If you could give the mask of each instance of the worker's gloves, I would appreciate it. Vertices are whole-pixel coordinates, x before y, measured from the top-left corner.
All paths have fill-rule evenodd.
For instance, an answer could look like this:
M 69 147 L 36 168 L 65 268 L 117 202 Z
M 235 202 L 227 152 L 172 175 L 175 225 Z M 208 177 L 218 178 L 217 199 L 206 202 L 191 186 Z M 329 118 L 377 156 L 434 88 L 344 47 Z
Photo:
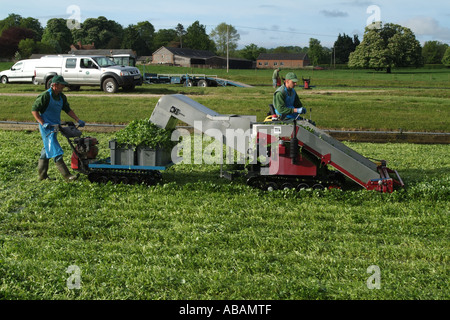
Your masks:
M 79 127 L 84 127 L 85 126 L 85 122 L 81 120 L 79 120 L 78 123 Z
M 45 129 L 50 129 L 51 128 L 51 124 L 47 123 L 45 123 L 41 126 Z
M 299 111 L 296 113 L 301 114 L 305 114 L 306 113 L 306 109 L 303 107 L 296 109 Z

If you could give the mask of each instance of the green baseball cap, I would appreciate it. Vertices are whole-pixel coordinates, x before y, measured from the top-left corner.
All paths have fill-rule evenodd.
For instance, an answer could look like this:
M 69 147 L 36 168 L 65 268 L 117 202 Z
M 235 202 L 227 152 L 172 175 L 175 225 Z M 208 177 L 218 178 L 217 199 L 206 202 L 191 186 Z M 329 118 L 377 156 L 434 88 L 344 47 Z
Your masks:
M 292 72 L 290 72 L 286 74 L 285 79 L 288 80 L 292 80 L 294 82 L 299 82 L 297 75 Z
M 65 86 L 70 85 L 64 80 L 63 76 L 58 75 L 54 77 L 53 76 L 52 83 L 53 83 L 65 85 Z

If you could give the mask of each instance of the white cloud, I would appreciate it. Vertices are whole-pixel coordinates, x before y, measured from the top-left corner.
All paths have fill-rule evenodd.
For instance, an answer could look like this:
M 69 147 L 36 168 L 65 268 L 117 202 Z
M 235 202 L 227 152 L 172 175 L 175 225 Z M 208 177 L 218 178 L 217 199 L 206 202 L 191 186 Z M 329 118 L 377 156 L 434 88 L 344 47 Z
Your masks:
M 319 12 L 325 16 L 325 17 L 336 18 L 343 17 L 347 17 L 349 13 L 337 10 L 322 10 Z
M 439 22 L 435 19 L 431 17 L 419 16 L 420 17 L 415 17 L 408 20 L 400 24 L 409 28 L 414 32 L 416 36 L 429 36 L 434 39 L 447 41 L 450 40 L 450 28 L 442 27 Z

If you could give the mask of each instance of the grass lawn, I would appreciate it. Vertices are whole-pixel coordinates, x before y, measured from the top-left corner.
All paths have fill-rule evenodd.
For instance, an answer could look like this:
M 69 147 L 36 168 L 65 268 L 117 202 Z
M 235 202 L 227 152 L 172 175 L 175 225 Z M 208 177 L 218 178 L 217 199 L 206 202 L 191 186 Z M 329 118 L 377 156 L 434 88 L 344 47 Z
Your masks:
M 448 145 L 371 144 L 348 143 L 351 147 L 364 155 L 387 159 L 392 167 L 398 170 L 409 188 L 389 195 L 365 191 L 288 191 L 264 192 L 250 188 L 241 181 L 218 180 L 219 168 L 213 165 L 177 165 L 164 172 L 164 184 L 153 187 L 91 184 L 84 176 L 72 184 L 64 183 L 51 163 L 50 172 L 58 181 L 37 181 L 36 166 L 42 140 L 37 132 L 20 132 L 0 131 L 0 141 L 9 141 L 0 148 L 0 193 L 3 200 L 0 205 L 0 299 L 326 299 L 448 299 L 450 295 L 448 278 L 450 161 L 444 156 L 450 152 Z M 80 269 L 81 289 L 69 289 L 67 268 L 74 265 Z M 367 281 L 371 275 L 366 269 L 374 265 L 380 268 L 380 289 L 368 290 Z M 111 134 L 95 134 L 99 139 L 103 157 L 108 155 L 107 144 Z M 62 143 L 66 151 L 66 162 L 70 154 L 67 143 Z
M 368 70 L 295 70 L 299 77 L 311 78 L 312 90 L 296 89 L 308 111 L 307 118 L 311 117 L 320 128 L 335 129 L 391 130 L 416 131 L 447 132 L 450 119 L 450 69 L 422 69 L 399 69 L 390 74 Z M 212 70 L 157 66 L 140 66 L 142 72 L 165 74 L 179 74 L 184 73 L 209 74 L 254 85 L 254 88 L 220 87 L 200 88 L 196 87 L 188 88 L 178 85 L 144 85 L 136 88 L 132 95 L 121 90 L 113 95 L 106 94 L 96 87 L 84 87 L 78 92 L 66 91 L 72 107 L 83 120 L 92 123 L 106 123 L 125 124 L 136 119 L 149 118 L 160 96 L 179 93 L 189 95 L 195 100 L 222 114 L 235 114 L 256 115 L 259 121 L 263 121 L 268 111 L 268 105 L 272 103 L 271 70 L 223 70 Z M 35 86 L 31 84 L 0 84 L 0 120 L 33 121 L 30 110 L 36 96 L 43 91 L 43 86 Z M 0 63 L 5 68 L 10 66 L 6 63 Z
M 306 117 L 311 117 L 320 128 L 337 129 L 393 130 L 414 131 L 447 132 L 450 119 L 450 90 L 441 88 L 415 89 L 408 88 L 362 89 L 323 88 L 319 87 L 312 90 L 296 89 L 308 111 Z M 259 122 L 263 121 L 268 111 L 268 105 L 272 103 L 273 89 L 268 86 L 260 86 L 252 88 L 221 87 L 215 88 L 190 88 L 172 85 L 144 85 L 136 88 L 132 96 L 121 91 L 114 95 L 107 95 L 98 89 L 87 87 L 78 92 L 66 92 L 72 107 L 83 120 L 89 123 L 105 123 L 126 124 L 133 120 L 149 118 L 159 98 L 166 94 L 186 94 L 207 107 L 223 114 L 256 115 Z M 0 85 L 0 120 L 33 121 L 30 110 L 37 95 L 43 90 L 39 87 L 24 84 Z

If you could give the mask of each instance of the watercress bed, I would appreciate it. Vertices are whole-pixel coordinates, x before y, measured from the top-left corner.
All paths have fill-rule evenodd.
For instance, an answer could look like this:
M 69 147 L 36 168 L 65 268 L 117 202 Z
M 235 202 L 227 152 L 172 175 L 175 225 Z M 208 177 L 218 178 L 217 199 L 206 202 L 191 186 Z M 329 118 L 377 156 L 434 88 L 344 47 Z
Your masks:
M 124 128 L 115 133 L 114 137 L 117 143 L 120 145 L 145 146 L 151 148 L 157 148 L 172 149 L 176 142 L 171 141 L 171 137 L 172 131 L 163 129 L 158 127 L 147 119 L 140 119 L 132 121 Z
M 0 131 L 0 157 L 0 260 L 0 299 L 292 299 L 448 299 L 450 290 L 448 281 L 450 172 L 449 145 L 437 145 L 346 143 L 353 149 L 365 155 L 387 159 L 399 172 L 407 187 L 390 195 L 362 190 L 352 191 L 284 190 L 265 192 L 247 186 L 239 181 L 233 182 L 219 178 L 219 165 L 174 164 L 164 175 L 162 183 L 155 186 L 90 183 L 85 176 L 70 185 L 61 180 L 39 182 L 35 175 L 41 140 L 38 132 Z M 375 289 L 369 281 L 374 274 L 367 270 L 379 270 L 379 289 Z M 95 134 L 101 145 L 106 145 L 114 134 Z M 78 270 L 79 282 L 69 282 L 75 275 L 74 270 Z M 99 157 L 107 157 L 108 151 L 101 148 Z M 56 177 L 55 167 L 50 166 L 49 174 Z M 62 143 L 67 155 L 71 153 L 67 145 Z

